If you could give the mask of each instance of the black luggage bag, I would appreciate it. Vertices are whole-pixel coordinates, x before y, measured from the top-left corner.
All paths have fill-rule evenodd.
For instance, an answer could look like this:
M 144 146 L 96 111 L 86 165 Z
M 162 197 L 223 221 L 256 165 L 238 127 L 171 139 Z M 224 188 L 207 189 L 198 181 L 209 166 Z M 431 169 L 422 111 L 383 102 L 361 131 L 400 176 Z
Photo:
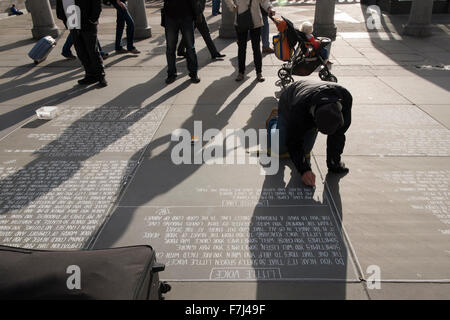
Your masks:
M 155 251 L 149 246 L 139 246 L 100 250 L 64 251 L 41 251 L 0 246 L 0 300 L 11 299 L 76 299 L 151 300 L 162 299 L 162 294 L 170 290 L 170 285 L 160 282 L 158 273 L 164 270 L 165 266 L 157 263 Z

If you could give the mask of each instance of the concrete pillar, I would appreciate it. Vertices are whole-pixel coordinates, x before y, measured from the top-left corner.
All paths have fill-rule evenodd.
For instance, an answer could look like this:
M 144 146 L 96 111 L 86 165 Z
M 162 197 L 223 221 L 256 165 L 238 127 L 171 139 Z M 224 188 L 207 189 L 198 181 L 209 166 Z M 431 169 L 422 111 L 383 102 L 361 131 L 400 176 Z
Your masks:
M 333 40 L 337 39 L 336 38 L 337 28 L 334 22 L 335 6 L 335 0 L 317 0 L 315 7 L 314 30 L 314 35 L 316 36 L 327 37 Z
M 40 39 L 46 36 L 51 36 L 55 38 L 59 35 L 59 31 L 56 25 L 53 17 L 49 0 L 26 0 L 26 8 L 30 13 L 32 17 L 33 25 L 32 34 L 34 39 Z
M 409 19 L 407 24 L 404 28 L 403 33 L 406 35 L 421 37 L 428 36 L 432 35 L 431 28 L 431 21 L 433 6 L 433 0 L 413 0 L 410 13 Z
M 221 25 L 219 31 L 219 37 L 222 38 L 236 38 L 236 33 L 234 25 L 235 17 L 235 12 L 229 6 L 226 0 L 222 0 L 222 9 L 221 20 L 222 18 Z
M 134 35 L 135 39 L 143 39 L 150 38 L 152 35 L 151 31 L 146 14 L 145 5 L 145 0 L 128 0 L 128 9 L 135 23 L 135 28 Z

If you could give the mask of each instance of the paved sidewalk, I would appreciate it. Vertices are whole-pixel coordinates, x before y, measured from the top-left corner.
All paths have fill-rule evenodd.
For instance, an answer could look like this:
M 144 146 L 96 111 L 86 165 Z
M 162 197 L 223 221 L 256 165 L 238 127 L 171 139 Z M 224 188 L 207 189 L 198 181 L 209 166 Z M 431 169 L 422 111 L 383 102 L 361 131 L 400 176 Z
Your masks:
M 325 138 L 320 136 L 314 148 L 313 168 L 321 181 L 315 190 L 304 187 L 289 161 L 280 161 L 281 170 L 275 176 L 262 176 L 257 160 L 259 145 L 246 146 L 244 164 L 234 165 L 174 165 L 170 157 L 178 142 L 171 140 L 172 131 L 181 128 L 194 132 L 194 121 L 202 121 L 203 132 L 212 127 L 227 135 L 226 129 L 261 129 L 281 90 L 276 84 L 280 62 L 272 55 L 263 56 L 263 72 L 267 81 L 258 84 L 248 50 L 247 78 L 241 84 L 234 81 L 237 65 L 237 47 L 236 42 L 217 38 L 221 16 L 211 17 L 209 6 L 205 15 L 218 48 L 228 56 L 222 61 L 212 61 L 201 37 L 196 33 L 201 83 L 190 84 L 184 60 L 176 62 L 180 76 L 172 85 L 165 85 L 166 69 L 164 32 L 159 25 L 159 5 L 151 2 L 146 9 L 154 37 L 136 43 L 142 55 L 112 55 L 105 62 L 109 87 L 78 87 L 76 82 L 83 74 L 78 61 L 66 61 L 60 54 L 66 34 L 62 35 L 47 61 L 35 67 L 26 55 L 36 41 L 31 39 L 31 20 L 29 15 L 0 20 L 0 244 L 34 248 L 55 249 L 96 248 L 149 243 L 157 250 L 159 260 L 166 263 L 168 269 L 160 275 L 173 285 L 166 299 L 450 299 L 450 226 L 448 187 L 450 179 L 450 58 L 449 15 L 434 15 L 434 36 L 426 39 L 402 37 L 399 31 L 407 16 L 382 16 L 382 29 L 366 32 L 365 9 L 358 4 L 337 5 L 338 36 L 332 47 L 333 72 L 354 97 L 353 122 L 348 134 L 344 160 L 352 171 L 345 177 L 327 176 Z M 105 9 L 101 16 L 100 41 L 106 51 L 114 51 L 115 10 Z M 304 20 L 313 20 L 314 6 L 302 4 L 275 8 L 278 15 L 287 16 L 298 26 Z M 52 121 L 36 120 L 35 110 L 44 105 L 57 105 L 62 113 Z M 366 283 L 377 268 L 381 271 L 381 289 L 370 289 Z M 309 79 L 319 79 L 315 72 Z

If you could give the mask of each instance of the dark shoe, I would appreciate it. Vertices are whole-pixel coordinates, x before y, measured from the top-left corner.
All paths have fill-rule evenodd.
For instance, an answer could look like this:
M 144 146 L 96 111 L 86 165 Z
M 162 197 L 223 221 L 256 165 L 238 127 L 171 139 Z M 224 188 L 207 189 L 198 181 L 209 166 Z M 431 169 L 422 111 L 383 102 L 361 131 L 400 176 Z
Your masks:
M 258 82 L 264 82 L 265 80 L 265 79 L 262 74 L 263 73 L 257 73 L 257 77 L 256 78 Z
M 127 51 L 133 54 L 139 54 L 142 52 L 140 51 L 136 48 L 131 49 L 133 50 L 129 50 Z
M 346 168 L 345 163 L 341 162 L 337 163 L 339 164 L 333 164 L 335 163 L 328 164 L 328 171 L 332 173 L 339 174 L 346 174 L 350 171 L 348 170 L 350 169 Z
M 227 56 L 225 54 L 217 53 L 216 54 L 212 56 L 213 61 L 215 59 L 225 58 L 223 57 Z
M 75 60 L 77 57 L 76 56 L 72 54 L 68 55 L 62 54 L 64 58 L 65 57 L 67 59 L 71 60 Z
M 88 85 L 93 84 L 99 81 L 98 78 L 90 76 L 86 76 L 86 77 L 80 80 L 78 80 L 78 84 L 83 85 Z
M 109 54 L 108 53 L 104 53 L 102 54 L 101 52 L 102 59 L 105 60 L 109 57 Z
M 193 83 L 199 83 L 200 81 L 200 77 L 199 79 L 198 75 L 190 75 L 191 81 Z
M 106 77 L 101 77 L 98 82 L 99 86 L 100 87 L 102 88 L 107 86 L 108 84 L 108 83 L 105 78 Z
M 262 53 L 269 54 L 273 54 L 275 52 L 272 48 L 268 47 L 266 48 L 264 48 L 262 49 Z
M 167 77 L 165 81 L 166 84 L 170 84 L 174 82 L 176 80 L 177 76 L 175 75 L 171 75 Z
M 238 74 L 235 80 L 236 81 L 238 82 L 243 80 L 244 78 L 244 74 L 242 73 L 238 73 Z
M 122 47 L 123 48 L 117 49 L 115 50 L 116 54 L 124 54 L 128 53 L 128 50 L 127 50 Z

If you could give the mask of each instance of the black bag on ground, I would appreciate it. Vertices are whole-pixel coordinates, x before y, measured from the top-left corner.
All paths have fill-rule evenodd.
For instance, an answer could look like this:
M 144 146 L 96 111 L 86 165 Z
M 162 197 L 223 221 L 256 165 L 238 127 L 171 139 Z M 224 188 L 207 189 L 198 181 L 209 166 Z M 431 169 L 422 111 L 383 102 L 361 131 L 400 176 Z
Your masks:
M 248 10 L 247 10 L 240 14 L 237 14 L 237 29 L 241 32 L 243 32 L 252 29 L 254 25 L 251 13 L 251 10 L 252 0 L 250 0 Z
M 100 250 L 64 251 L 41 251 L 0 246 L 0 300 L 11 299 L 115 299 L 134 300 L 154 300 L 162 298 L 162 294 L 170 290 L 170 286 L 160 282 L 158 272 L 164 271 L 165 265 L 156 263 L 155 251 L 149 246 L 139 246 Z

